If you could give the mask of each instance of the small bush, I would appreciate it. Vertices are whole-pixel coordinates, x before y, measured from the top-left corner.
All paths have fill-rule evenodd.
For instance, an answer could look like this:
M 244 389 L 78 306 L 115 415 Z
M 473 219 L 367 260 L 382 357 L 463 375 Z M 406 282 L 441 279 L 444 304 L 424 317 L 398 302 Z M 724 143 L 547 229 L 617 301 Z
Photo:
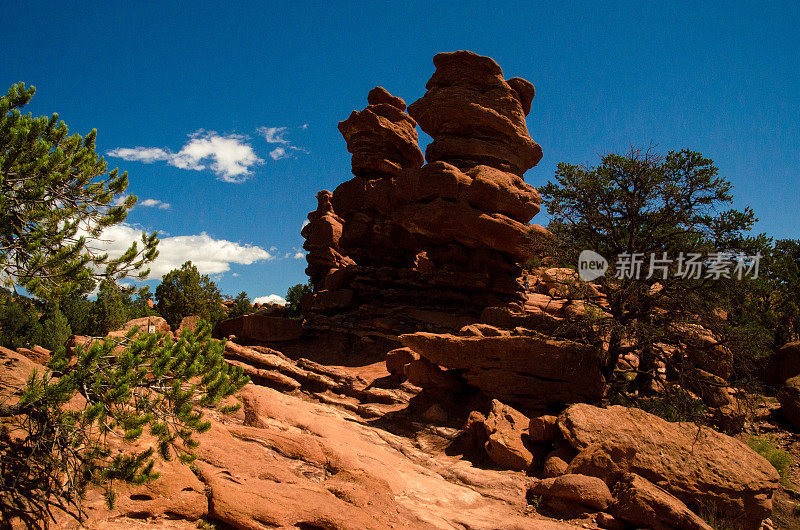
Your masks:
M 789 476 L 789 469 L 792 463 L 792 458 L 790 454 L 777 446 L 775 438 L 770 436 L 751 436 L 747 441 L 747 445 L 752 449 L 764 457 L 778 472 L 781 477 L 782 484 L 787 487 L 793 488 L 794 486 Z

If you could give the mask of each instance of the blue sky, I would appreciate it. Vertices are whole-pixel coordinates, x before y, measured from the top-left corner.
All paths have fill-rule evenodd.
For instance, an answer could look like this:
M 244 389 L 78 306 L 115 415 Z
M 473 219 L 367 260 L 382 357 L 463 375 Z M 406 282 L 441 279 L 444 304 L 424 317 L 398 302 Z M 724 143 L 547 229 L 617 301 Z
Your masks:
M 558 161 L 595 164 L 599 155 L 653 142 L 661 150 L 692 148 L 713 159 L 724 176 L 733 181 L 737 207 L 752 206 L 760 219 L 757 229 L 779 237 L 800 237 L 800 45 L 800 3 L 595 2 L 443 3 L 432 8 L 428 2 L 329 2 L 325 3 L 211 2 L 0 2 L 7 17 L 0 38 L 0 91 L 21 80 L 38 88 L 28 110 L 36 115 L 57 112 L 74 133 L 98 128 L 98 149 L 112 166 L 129 171 L 129 191 L 148 203 L 136 207 L 116 235 L 122 241 L 142 228 L 162 233 L 162 259 L 155 272 L 180 264 L 186 255 L 213 276 L 224 293 L 234 295 L 244 289 L 252 298 L 285 293 L 288 286 L 305 281 L 300 229 L 319 189 L 331 189 L 350 177 L 349 155 L 335 125 L 353 110 L 365 107 L 367 91 L 379 84 L 410 103 L 420 97 L 433 70 L 432 58 L 437 52 L 467 49 L 496 59 L 507 77 L 522 76 L 536 85 L 536 96 L 527 122 L 532 136 L 543 147 L 544 159 L 524 177 L 535 186 L 550 180 Z M 533 220 L 546 225 L 545 213 Z

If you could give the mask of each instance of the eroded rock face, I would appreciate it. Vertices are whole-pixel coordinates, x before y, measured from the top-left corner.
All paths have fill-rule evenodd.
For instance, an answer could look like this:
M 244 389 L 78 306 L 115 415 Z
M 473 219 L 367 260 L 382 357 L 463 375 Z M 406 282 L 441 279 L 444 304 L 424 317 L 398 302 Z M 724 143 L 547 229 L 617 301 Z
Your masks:
M 467 382 L 506 403 L 519 406 L 524 410 L 540 410 L 557 403 L 571 403 L 588 400 L 596 400 L 603 396 L 604 380 L 602 373 L 603 362 L 594 349 L 574 342 L 552 339 L 532 332 L 527 334 L 483 337 L 479 336 L 460 336 L 420 332 L 400 336 L 402 343 L 428 360 L 446 367 L 463 371 L 463 376 Z
M 741 522 L 743 528 L 756 528 L 772 512 L 772 497 L 779 484 L 779 474 L 765 459 L 738 440 L 704 427 L 699 427 L 693 423 L 671 423 L 638 409 L 615 406 L 604 409 L 585 404 L 576 404 L 567 409 L 559 418 L 559 426 L 566 440 L 577 450 L 581 451 L 592 445 L 605 443 L 618 447 L 620 452 L 635 452 L 627 471 L 638 475 L 673 495 L 693 509 L 710 509 Z M 616 467 L 624 466 L 625 458 L 611 459 Z M 597 464 L 602 460 L 594 459 L 592 463 Z

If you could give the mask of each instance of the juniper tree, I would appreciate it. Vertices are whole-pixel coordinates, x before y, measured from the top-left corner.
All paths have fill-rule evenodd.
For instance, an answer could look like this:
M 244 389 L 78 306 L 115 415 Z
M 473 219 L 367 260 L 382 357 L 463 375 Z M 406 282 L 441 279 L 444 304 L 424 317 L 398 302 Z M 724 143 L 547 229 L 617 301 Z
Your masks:
M 745 236 L 756 220 L 751 208 L 740 211 L 728 208 L 732 201 L 732 184 L 720 176 L 712 161 L 695 152 L 685 150 L 660 156 L 651 149 L 633 149 L 626 156 L 614 154 L 603 156 L 597 168 L 562 163 L 558 165 L 554 180 L 539 188 L 543 203 L 552 217 L 548 227 L 555 235 L 554 259 L 562 266 L 576 266 L 580 251 L 591 250 L 608 259 L 612 270 L 595 281 L 606 296 L 605 300 L 588 300 L 590 325 L 583 322 L 571 323 L 571 332 L 579 331 L 588 335 L 589 340 L 606 341 L 611 370 L 619 357 L 629 351 L 637 352 L 641 362 L 632 388 L 642 392 L 649 389 L 656 370 L 656 361 L 662 358 L 660 344 L 674 344 L 690 337 L 686 325 L 702 324 L 723 335 L 727 325 L 719 308 L 728 308 L 736 279 L 679 274 L 680 257 L 698 253 L 704 260 L 715 254 L 728 257 L 750 255 L 763 246 L 767 238 Z M 630 264 L 635 255 L 642 261 L 638 275 Z M 651 254 L 662 267 L 649 274 Z
M 0 522 L 17 518 L 29 527 L 45 526 L 53 516 L 53 508 L 58 508 L 80 519 L 84 514 L 82 500 L 90 484 L 104 488 L 108 502 L 113 505 L 115 482 L 141 484 L 159 478 L 154 469 L 155 457 L 189 463 L 195 458 L 196 435 L 211 428 L 200 407 L 214 406 L 240 389 L 249 379 L 241 370 L 226 363 L 223 358 L 224 343 L 210 338 L 211 326 L 202 320 L 194 333 L 186 330 L 177 341 L 162 333 L 135 335 L 135 328 L 122 340 L 99 340 L 76 348 L 73 355 L 63 347 L 56 352 L 44 371 L 32 374 L 26 386 L 11 403 L 0 404 Z M 151 447 L 133 450 L 129 444 L 140 439 L 146 431 L 156 439 Z M 237 406 L 223 406 L 219 408 L 224 414 L 236 410 Z M 66 406 L 77 398 L 80 406 Z M 128 450 L 115 451 L 120 446 Z
M 127 212 L 138 199 L 134 196 L 122 197 L 128 183 L 127 174 L 116 169 L 108 171 L 107 164 L 95 151 L 97 133 L 94 129 L 83 137 L 77 134 L 69 135 L 67 126 L 57 115 L 33 117 L 20 111 L 33 97 L 36 89 L 21 82 L 10 87 L 6 96 L 0 97 L 0 280 L 6 288 L 21 287 L 36 297 L 50 299 L 62 297 L 74 290 L 84 281 L 92 277 L 116 280 L 135 273 L 141 278 L 147 275 L 146 264 L 157 257 L 157 233 L 143 234 L 140 244 L 134 243 L 121 256 L 111 258 L 97 243 L 104 229 L 125 220 Z

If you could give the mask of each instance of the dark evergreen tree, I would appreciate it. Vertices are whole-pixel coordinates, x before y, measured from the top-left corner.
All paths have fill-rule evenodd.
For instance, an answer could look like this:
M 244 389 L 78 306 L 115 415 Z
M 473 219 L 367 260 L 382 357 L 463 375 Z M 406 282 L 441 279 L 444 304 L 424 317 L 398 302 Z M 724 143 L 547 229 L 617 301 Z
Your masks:
M 763 247 L 765 238 L 745 237 L 756 219 L 750 208 L 740 211 L 723 209 L 732 202 L 731 184 L 719 175 L 713 162 L 692 151 L 671 152 L 663 158 L 651 150 L 634 150 L 625 156 L 613 154 L 604 156 L 598 167 L 583 167 L 563 163 L 558 165 L 554 180 L 539 188 L 544 204 L 552 219 L 548 227 L 555 236 L 554 259 L 559 265 L 575 267 L 582 250 L 594 251 L 609 260 L 612 271 L 596 280 L 607 299 L 600 305 L 589 298 L 588 322 L 571 322 L 567 332 L 586 335 L 586 339 L 600 343 L 607 341 L 610 367 L 615 366 L 618 357 L 632 350 L 638 353 L 640 361 L 633 388 L 642 393 L 651 387 L 658 361 L 668 361 L 672 369 L 685 373 L 662 354 L 659 344 L 673 344 L 687 336 L 686 325 L 700 324 L 714 331 L 733 347 L 725 333 L 730 327 L 724 316 L 734 299 L 729 295 L 746 284 L 734 278 L 680 275 L 681 259 L 695 253 L 703 257 L 704 265 L 712 255 L 732 258 L 751 255 Z M 666 256 L 668 261 L 656 262 L 662 267 L 648 276 L 651 256 L 662 259 Z M 634 254 L 639 256 L 641 267 L 636 272 L 632 266 Z M 623 265 L 623 275 L 619 274 L 619 265 Z
M 286 297 L 287 304 L 286 305 L 286 313 L 288 317 L 297 319 L 302 318 L 301 304 L 304 296 L 312 292 L 311 281 L 307 284 L 298 284 L 293 286 L 288 289 Z
M 93 319 L 96 327 L 93 335 L 104 336 L 110 332 L 121 328 L 130 318 L 130 309 L 132 305 L 130 290 L 117 284 L 117 283 L 111 280 L 103 280 L 100 284 L 96 300 L 93 309 Z
M 0 346 L 15 349 L 21 347 L 26 347 L 39 342 L 42 334 L 42 327 L 39 320 L 42 310 L 42 305 L 31 299 L 18 295 L 12 294 L 4 289 L 4 295 L 0 300 Z
M 67 319 L 60 310 L 58 305 L 54 305 L 47 316 L 43 318 L 41 325 L 41 335 L 36 343 L 50 350 L 56 350 L 63 347 L 67 339 L 71 334 L 71 328 Z
M 229 311 L 227 317 L 229 318 L 233 318 L 252 313 L 254 309 L 250 300 L 246 292 L 242 291 L 233 300 L 235 304 Z
M 206 275 L 201 275 L 191 261 L 187 261 L 180 269 L 174 269 L 165 275 L 160 285 L 156 288 L 155 295 L 157 311 L 169 324 L 173 329 L 177 328 L 184 317 L 194 315 L 213 323 L 226 316 L 222 306 L 222 297 L 215 283 Z
M 149 316 L 155 316 L 158 314 L 154 309 L 150 307 L 150 303 L 152 303 L 152 295 L 148 286 L 140 287 L 137 292 L 136 297 L 133 301 L 129 311 L 129 317 L 132 319 L 136 319 Z

